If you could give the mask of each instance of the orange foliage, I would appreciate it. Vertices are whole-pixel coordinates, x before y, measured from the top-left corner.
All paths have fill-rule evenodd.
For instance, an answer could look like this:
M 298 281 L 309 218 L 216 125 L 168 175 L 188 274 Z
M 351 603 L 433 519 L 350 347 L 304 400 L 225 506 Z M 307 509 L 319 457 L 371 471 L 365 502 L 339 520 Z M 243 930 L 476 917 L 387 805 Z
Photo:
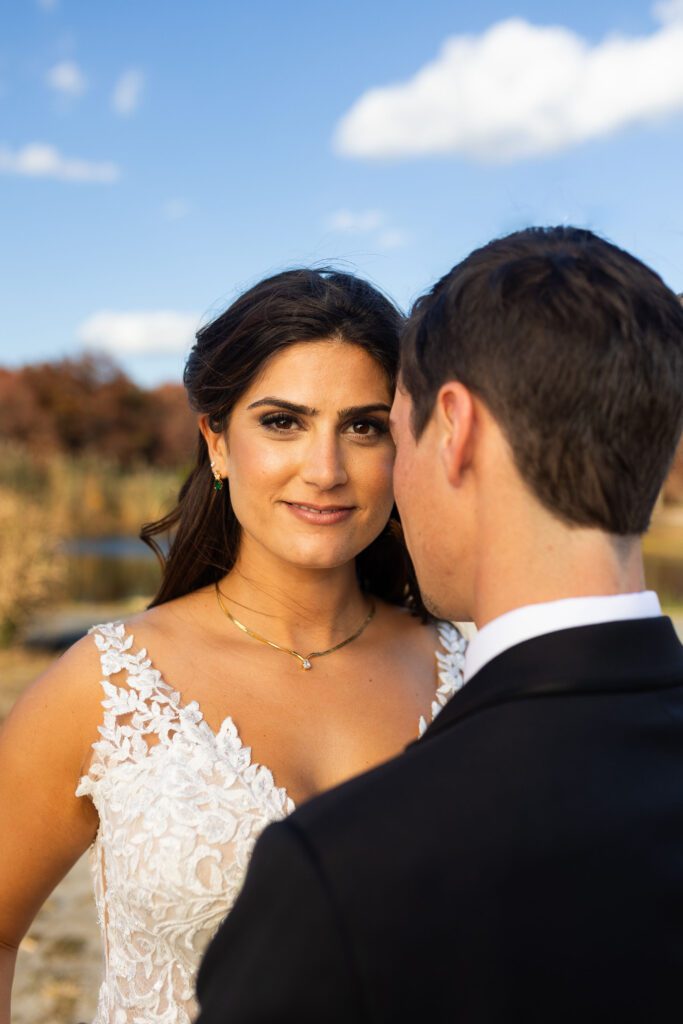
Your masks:
M 139 463 L 169 467 L 182 465 L 192 457 L 197 432 L 194 418 L 188 407 L 182 386 L 169 384 L 149 390 L 139 387 L 108 357 L 85 355 L 79 358 L 25 366 L 17 370 L 0 369 L 0 440 L 17 442 L 38 457 L 57 452 L 70 455 L 92 453 L 124 466 Z

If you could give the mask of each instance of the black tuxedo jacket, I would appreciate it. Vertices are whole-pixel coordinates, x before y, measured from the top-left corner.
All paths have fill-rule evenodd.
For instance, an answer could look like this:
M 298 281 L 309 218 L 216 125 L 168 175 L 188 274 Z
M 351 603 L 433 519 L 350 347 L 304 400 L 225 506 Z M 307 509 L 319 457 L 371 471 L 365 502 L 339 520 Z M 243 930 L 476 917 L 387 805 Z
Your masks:
M 243 892 L 209 949 L 199 974 L 200 1024 L 451 1022 L 455 1024 L 629 1022 L 680 1021 L 683 1016 L 683 651 L 669 619 L 658 618 L 567 629 L 519 644 L 488 663 L 448 704 L 422 738 L 397 759 L 310 802 L 285 821 L 269 827 L 258 842 Z

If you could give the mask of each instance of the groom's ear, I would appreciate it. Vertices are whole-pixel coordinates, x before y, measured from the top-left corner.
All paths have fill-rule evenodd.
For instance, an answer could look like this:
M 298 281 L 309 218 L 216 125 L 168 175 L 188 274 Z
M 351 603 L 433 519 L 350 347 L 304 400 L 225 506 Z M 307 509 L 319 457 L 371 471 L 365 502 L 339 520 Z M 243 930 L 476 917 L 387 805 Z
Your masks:
M 442 385 L 437 396 L 435 411 L 435 421 L 438 432 L 440 459 L 449 483 L 454 487 L 460 487 L 465 472 L 471 464 L 473 455 L 475 426 L 475 404 L 471 392 L 459 381 L 452 381 Z

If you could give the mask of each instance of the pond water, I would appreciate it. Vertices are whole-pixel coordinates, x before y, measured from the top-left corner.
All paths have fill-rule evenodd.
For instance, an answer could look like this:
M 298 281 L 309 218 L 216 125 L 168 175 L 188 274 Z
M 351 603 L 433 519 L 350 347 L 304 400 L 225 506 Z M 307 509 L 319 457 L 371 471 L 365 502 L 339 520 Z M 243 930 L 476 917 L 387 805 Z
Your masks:
M 161 576 L 159 564 L 155 555 L 138 537 L 104 537 L 100 538 L 78 538 L 66 542 L 64 548 L 67 555 L 66 597 L 69 601 L 86 603 L 93 602 L 123 601 L 136 596 L 150 596 L 157 590 Z

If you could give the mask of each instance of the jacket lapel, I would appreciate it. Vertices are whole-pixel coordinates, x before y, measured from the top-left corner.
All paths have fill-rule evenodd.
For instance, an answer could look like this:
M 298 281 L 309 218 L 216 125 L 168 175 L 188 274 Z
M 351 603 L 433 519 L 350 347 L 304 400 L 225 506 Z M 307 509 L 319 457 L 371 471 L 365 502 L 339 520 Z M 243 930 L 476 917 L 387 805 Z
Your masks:
M 530 699 L 565 694 L 622 692 L 683 686 L 683 647 L 669 618 L 662 616 L 648 619 L 626 620 L 557 631 L 518 644 L 497 656 L 472 677 L 462 689 L 455 694 L 415 745 L 426 742 L 468 716 L 498 704 L 521 699 Z

